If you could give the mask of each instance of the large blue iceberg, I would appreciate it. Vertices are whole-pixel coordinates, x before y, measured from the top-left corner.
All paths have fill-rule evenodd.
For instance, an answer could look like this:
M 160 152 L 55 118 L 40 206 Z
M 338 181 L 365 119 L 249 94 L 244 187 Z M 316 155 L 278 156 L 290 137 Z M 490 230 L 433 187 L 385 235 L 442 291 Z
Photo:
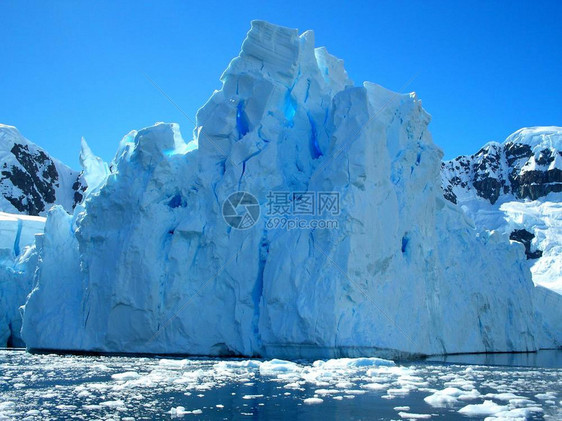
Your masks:
M 504 234 L 477 231 L 458 207 L 442 198 L 440 172 L 442 153 L 433 143 L 428 128 L 430 117 L 415 94 L 397 94 L 370 82 L 356 87 L 346 73 L 342 61 L 329 54 L 325 48 L 315 48 L 313 31 L 303 32 L 255 20 L 238 55 L 221 77 L 223 85 L 199 111 L 192 141 L 184 141 L 177 124 L 159 124 L 124 136 L 113 161 L 106 166 L 85 147 L 82 159 L 89 187 L 85 201 L 70 215 L 60 207 L 51 209 L 36 248 L 38 267 L 34 274 L 34 288 L 25 306 L 22 334 L 28 348 L 39 349 L 310 358 L 371 355 L 388 356 L 494 351 L 529 351 L 561 344 L 561 331 L 536 306 L 535 292 L 522 245 L 511 243 Z M 297 230 L 281 226 L 269 207 L 272 194 L 288 194 L 290 207 L 304 196 L 317 200 L 322 192 L 338 198 L 338 210 L 330 213 L 328 226 L 311 226 L 309 217 Z M 246 192 L 260 204 L 260 215 L 235 228 L 223 215 L 225 201 L 235 192 Z M 560 303 L 557 294 L 543 299 Z M 246 204 L 239 194 L 234 200 Z

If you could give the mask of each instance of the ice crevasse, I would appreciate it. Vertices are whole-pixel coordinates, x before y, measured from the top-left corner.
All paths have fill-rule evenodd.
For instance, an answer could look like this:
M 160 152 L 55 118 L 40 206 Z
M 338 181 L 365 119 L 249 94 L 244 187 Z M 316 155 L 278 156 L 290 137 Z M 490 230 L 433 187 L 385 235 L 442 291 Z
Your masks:
M 315 35 L 254 20 L 240 52 L 221 76 L 223 85 L 198 112 L 193 140 L 185 143 L 176 124 L 160 124 L 125 135 L 112 162 L 106 167 L 92 156 L 82 157 L 91 171 L 88 184 L 96 186 L 70 216 L 61 207 L 50 210 L 41 243 L 37 246 L 38 264 L 34 288 L 24 308 L 22 335 L 29 349 L 43 349 L 309 358 L 372 355 L 387 356 L 492 351 L 525 351 L 560 345 L 561 333 L 535 303 L 559 299 L 557 295 L 537 298 L 521 245 L 513 244 L 502 234 L 477 232 L 456 206 L 444 200 L 440 187 L 441 151 L 432 142 L 428 127 L 430 119 L 415 94 L 397 94 L 372 83 L 354 86 L 341 61 L 313 44 Z M 340 204 L 337 229 L 280 230 L 268 227 L 265 207 L 269 191 L 294 192 L 338 192 Z M 263 213 L 254 226 L 244 231 L 231 228 L 221 216 L 223 201 L 236 190 L 250 192 L 259 202 Z

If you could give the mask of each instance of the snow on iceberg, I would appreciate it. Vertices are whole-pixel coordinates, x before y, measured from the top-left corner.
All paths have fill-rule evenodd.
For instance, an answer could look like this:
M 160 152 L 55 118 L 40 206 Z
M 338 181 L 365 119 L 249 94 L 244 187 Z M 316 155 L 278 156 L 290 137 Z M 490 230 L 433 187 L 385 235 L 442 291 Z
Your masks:
M 441 152 L 432 142 L 428 127 L 430 119 L 415 94 L 397 94 L 370 82 L 356 87 L 346 74 L 342 61 L 330 55 L 325 48 L 314 48 L 314 35 L 255 20 L 240 52 L 221 77 L 223 85 L 198 112 L 193 141 L 184 143 L 176 124 L 159 124 L 127 135 L 120 144 L 106 179 L 71 217 L 56 207 L 48 216 L 44 239 L 38 246 L 39 261 L 34 288 L 25 306 L 22 333 L 28 348 L 69 350 L 320 358 L 428 354 L 489 351 L 527 351 L 538 349 L 532 283 L 522 248 L 493 233 L 478 234 L 466 221 L 460 209 L 444 200 L 440 187 Z M 272 229 L 266 214 L 267 196 L 272 192 L 330 192 L 339 194 L 340 211 L 332 216 L 338 229 Z M 262 215 L 249 230 L 237 230 L 228 225 L 221 215 L 224 201 L 234 192 L 247 191 L 258 199 Z

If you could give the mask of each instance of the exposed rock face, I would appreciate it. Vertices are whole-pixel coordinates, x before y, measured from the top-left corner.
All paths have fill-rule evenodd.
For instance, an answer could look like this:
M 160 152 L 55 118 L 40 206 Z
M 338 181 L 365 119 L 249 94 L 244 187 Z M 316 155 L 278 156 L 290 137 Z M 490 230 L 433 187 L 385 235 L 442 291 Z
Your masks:
M 85 185 L 81 180 L 79 172 L 73 170 L 50 156 L 43 150 L 23 137 L 15 127 L 0 124 L 0 211 L 32 215 L 45 215 L 50 207 L 55 204 L 60 204 L 70 213 L 82 199 Z
M 510 239 L 522 243 L 525 247 L 525 253 L 528 259 L 536 259 L 542 257 L 542 251 L 540 250 L 531 251 L 531 242 L 535 236 L 534 234 L 530 232 L 525 229 L 515 229 L 510 235 Z
M 471 192 L 495 205 L 501 195 L 512 195 L 518 199 L 529 199 L 534 200 L 547 195 L 552 192 L 562 192 L 562 128 L 556 127 L 536 127 L 521 129 L 508 137 L 503 144 L 492 142 L 486 145 L 474 155 L 460 157 L 443 163 L 443 187 L 445 198 L 454 203 L 458 203 L 458 196 Z

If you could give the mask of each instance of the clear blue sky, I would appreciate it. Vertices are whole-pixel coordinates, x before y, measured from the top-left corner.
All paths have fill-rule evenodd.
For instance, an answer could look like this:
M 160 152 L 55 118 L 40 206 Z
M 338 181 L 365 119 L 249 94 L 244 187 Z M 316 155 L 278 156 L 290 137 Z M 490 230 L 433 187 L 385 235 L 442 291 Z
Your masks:
M 193 125 L 148 82 L 143 74 L 148 74 L 194 119 L 196 111 L 220 85 L 219 76 L 239 50 L 252 19 L 263 19 L 285 26 L 315 30 L 317 43 L 345 61 L 348 73 L 355 82 L 373 81 L 393 90 L 416 91 L 433 117 L 430 127 L 435 142 L 444 150 L 446 158 L 477 151 L 487 140 L 501 140 L 520 127 L 535 125 L 562 125 L 562 1 L 493 1 L 489 2 L 383 1 L 353 2 L 341 1 L 237 1 L 233 2 L 143 1 L 37 1 L 1 1 L 0 50 L 0 122 L 17 126 L 24 135 L 73 167 L 78 168 L 79 139 L 84 136 L 96 154 L 107 160 L 111 159 L 122 136 L 132 129 L 139 129 L 159 121 L 180 122 L 184 138 L 190 138 Z

